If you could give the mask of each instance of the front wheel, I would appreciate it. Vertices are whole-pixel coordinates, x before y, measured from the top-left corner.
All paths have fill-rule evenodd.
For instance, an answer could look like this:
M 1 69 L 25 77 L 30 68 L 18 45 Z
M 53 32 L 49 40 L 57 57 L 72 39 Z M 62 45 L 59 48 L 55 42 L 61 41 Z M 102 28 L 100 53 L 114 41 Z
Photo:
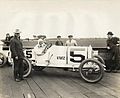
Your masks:
M 2 67 L 6 64 L 7 60 L 7 57 L 2 53 L 0 53 L 0 67 Z
M 79 72 L 82 78 L 87 82 L 94 83 L 100 81 L 103 77 L 104 73 L 104 69 L 101 63 L 98 61 L 94 59 L 87 59 L 85 60 L 80 64 L 79 68 Z
M 24 58 L 23 61 L 24 72 L 23 73 L 23 77 L 26 77 L 30 75 L 32 68 L 32 66 L 30 62 L 27 58 Z

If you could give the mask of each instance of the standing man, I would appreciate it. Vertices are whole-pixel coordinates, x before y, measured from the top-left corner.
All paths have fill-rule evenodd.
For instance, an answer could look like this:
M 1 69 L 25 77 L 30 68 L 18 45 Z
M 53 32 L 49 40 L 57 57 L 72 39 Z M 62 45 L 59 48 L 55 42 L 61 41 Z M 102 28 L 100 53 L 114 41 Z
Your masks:
M 106 42 L 107 42 L 107 49 L 111 50 L 112 45 L 113 43 L 112 44 L 113 33 L 112 32 L 108 32 L 107 35 L 108 38 Z
M 57 36 L 57 42 L 56 40 L 55 45 L 59 46 L 63 46 L 63 42 L 61 40 L 61 36 Z
M 109 72 L 112 70 L 113 63 L 112 56 L 112 48 L 113 42 L 112 44 L 113 33 L 112 32 L 108 32 L 107 35 L 108 39 L 106 41 L 107 47 L 107 51 L 109 55 L 109 58 L 107 58 L 108 60 L 106 62 L 106 71 Z
M 6 34 L 5 42 L 6 46 L 9 46 L 10 42 L 10 40 L 11 38 L 9 33 Z
M 65 44 L 67 46 L 77 46 L 77 44 L 76 40 L 74 40 L 72 35 L 70 35 L 69 34 L 68 39 Z
M 23 80 L 23 70 L 24 72 L 23 65 L 23 57 L 24 59 L 23 47 L 22 42 L 20 40 L 20 33 L 22 33 L 18 30 L 20 29 L 16 29 L 15 33 L 14 31 L 14 36 L 10 43 L 11 56 L 12 56 L 14 64 L 14 78 L 16 82 L 18 82 L 22 80 Z
M 112 32 L 108 32 L 107 36 L 108 34 L 107 45 L 108 53 L 110 54 L 109 61 L 108 59 L 109 63 L 107 67 L 107 69 L 110 69 L 110 71 L 117 72 L 118 68 L 119 70 L 120 64 L 120 52 L 119 45 L 118 41 L 119 43 L 119 38 L 115 37 L 113 37 L 113 33 Z M 108 66 L 111 65 L 112 64 L 112 66 Z

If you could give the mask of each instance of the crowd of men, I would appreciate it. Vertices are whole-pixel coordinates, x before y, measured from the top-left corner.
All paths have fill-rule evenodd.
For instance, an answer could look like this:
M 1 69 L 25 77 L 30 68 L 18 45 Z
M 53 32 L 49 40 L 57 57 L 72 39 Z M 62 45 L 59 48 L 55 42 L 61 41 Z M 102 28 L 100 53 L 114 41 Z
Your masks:
M 20 39 L 20 33 L 21 33 L 19 29 L 16 29 L 15 33 L 14 31 L 14 36 L 10 37 L 10 36 L 7 32 L 5 41 L 10 43 L 6 43 L 6 45 L 10 45 L 11 55 L 12 59 L 13 57 L 14 67 L 14 77 L 15 81 L 19 82 L 19 81 L 23 80 L 23 57 L 24 59 L 23 47 L 22 43 Z M 111 54 L 109 60 L 110 61 L 108 66 L 106 68 L 108 72 L 118 72 L 116 71 L 120 70 L 120 49 L 119 42 L 120 44 L 119 38 L 115 37 L 113 37 L 113 33 L 112 32 L 108 32 L 107 34 L 108 38 L 106 42 L 107 44 L 107 49 L 109 54 Z M 47 45 L 47 41 L 46 43 L 45 37 L 42 37 L 38 39 L 38 44 L 33 48 L 37 50 L 40 48 L 44 49 L 42 50 L 40 55 L 43 55 L 44 54 L 46 50 L 45 48 Z M 75 39 L 73 39 L 73 35 L 69 35 L 68 38 L 68 39 L 65 44 L 65 46 L 76 46 L 78 45 Z M 61 36 L 57 36 L 57 41 L 56 39 L 55 45 L 59 46 L 63 46 L 64 45 L 61 39 Z M 114 61 L 114 65 L 113 63 Z
M 65 44 L 65 46 L 77 46 L 77 44 L 76 40 L 73 39 L 73 35 L 69 35 L 68 38 L 68 39 Z M 57 36 L 57 42 L 56 40 L 55 45 L 59 46 L 63 46 L 63 42 L 61 40 L 61 36 Z

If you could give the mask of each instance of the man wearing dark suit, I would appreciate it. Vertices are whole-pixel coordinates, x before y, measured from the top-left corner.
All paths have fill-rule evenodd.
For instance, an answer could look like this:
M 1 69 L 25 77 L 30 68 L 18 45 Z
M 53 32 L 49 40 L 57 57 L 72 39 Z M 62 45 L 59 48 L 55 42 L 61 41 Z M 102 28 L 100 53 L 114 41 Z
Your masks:
M 113 36 L 113 33 L 112 32 L 108 32 L 107 36 L 108 35 L 108 39 L 107 39 L 107 48 L 109 53 L 110 53 L 109 65 L 111 65 L 112 64 L 112 66 L 109 66 L 110 71 L 117 72 L 117 70 L 119 69 L 119 66 L 120 66 L 120 49 L 119 49 L 119 43 L 118 42 L 119 42 L 119 38 L 118 37 L 112 37 Z M 113 63 L 113 64 L 112 63 Z
M 20 40 L 20 33 L 19 29 L 16 29 L 15 33 L 14 31 L 14 35 L 13 39 L 11 39 L 10 45 L 11 55 L 13 59 L 14 65 L 14 77 L 15 81 L 19 82 L 19 81 L 23 80 L 23 57 L 24 59 L 23 47 L 22 42 Z

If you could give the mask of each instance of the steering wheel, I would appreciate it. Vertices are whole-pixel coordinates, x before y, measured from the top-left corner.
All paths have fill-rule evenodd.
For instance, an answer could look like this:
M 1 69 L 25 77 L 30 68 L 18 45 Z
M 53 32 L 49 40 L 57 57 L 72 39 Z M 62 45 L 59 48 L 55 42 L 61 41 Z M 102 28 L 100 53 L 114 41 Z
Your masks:
M 52 43 L 51 43 L 47 44 L 47 45 L 43 51 L 42 52 L 44 55 L 48 49 L 52 46 Z

